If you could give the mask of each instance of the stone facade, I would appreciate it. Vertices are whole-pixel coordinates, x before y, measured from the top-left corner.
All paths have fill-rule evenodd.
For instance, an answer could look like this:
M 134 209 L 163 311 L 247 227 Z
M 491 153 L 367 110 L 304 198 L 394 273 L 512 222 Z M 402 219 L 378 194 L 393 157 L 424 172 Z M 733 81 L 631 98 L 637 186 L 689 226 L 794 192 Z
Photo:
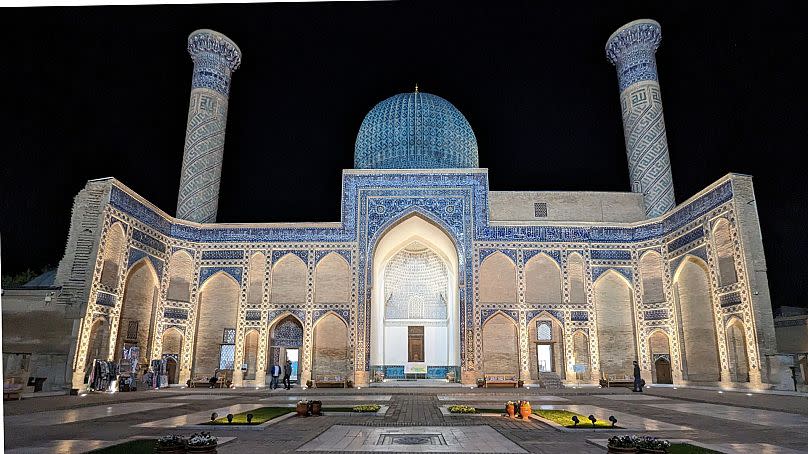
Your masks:
M 115 179 L 93 180 L 77 196 L 65 255 L 58 272 L 59 298 L 75 319 L 70 339 L 69 362 L 73 388 L 83 387 L 87 365 L 95 358 L 114 360 L 123 341 L 140 345 L 142 361 L 169 358 L 177 363 L 176 382 L 213 374 L 218 369 L 234 369 L 234 386 L 264 386 L 269 366 L 297 357 L 301 383 L 325 375 L 344 377 L 358 384 L 403 376 L 414 361 L 428 378 L 456 378 L 468 384 L 487 374 L 512 374 L 527 383 L 542 382 L 545 371 L 569 383 L 632 375 L 632 360 L 637 360 L 647 381 L 765 388 L 773 380 L 770 363 L 760 359 L 776 351 L 762 244 L 751 176 L 729 174 L 674 208 L 669 169 L 639 193 L 490 192 L 487 169 L 478 169 L 477 142 L 464 117 L 447 100 L 418 93 L 393 97 L 390 119 L 374 108 L 357 136 L 357 162 L 366 167 L 389 161 L 394 168 L 365 168 L 342 171 L 341 219 L 326 223 L 222 224 L 193 222 L 190 216 L 170 216 Z M 418 326 L 434 362 L 397 359 L 385 363 L 385 333 L 400 332 L 397 344 L 413 341 L 406 337 L 409 326 Z M 195 70 L 194 91 L 226 98 L 230 79 Z M 241 57 L 228 40 L 214 46 L 205 40 L 217 66 L 233 71 Z M 190 195 L 201 204 L 187 212 L 205 214 L 197 221 L 215 220 L 215 204 Z M 640 155 L 667 162 L 667 145 L 641 148 Z M 654 40 L 642 44 L 645 68 L 653 69 Z M 446 155 L 432 154 L 459 129 L 462 133 Z M 656 81 L 650 69 L 622 89 Z M 629 144 L 630 165 L 645 176 L 632 157 L 644 136 Z M 429 296 L 406 284 L 408 278 L 419 277 Z M 209 146 L 214 165 L 221 167 L 221 148 Z M 656 127 L 656 145 L 664 144 L 664 126 Z M 641 35 L 657 33 L 652 23 Z M 386 144 L 404 137 L 415 142 Z M 435 349 L 429 335 L 444 344 Z M 617 55 L 618 69 L 628 61 Z M 435 168 L 449 161 L 454 168 Z M 405 110 L 416 102 L 421 110 Z M 661 125 L 661 106 L 655 114 Z

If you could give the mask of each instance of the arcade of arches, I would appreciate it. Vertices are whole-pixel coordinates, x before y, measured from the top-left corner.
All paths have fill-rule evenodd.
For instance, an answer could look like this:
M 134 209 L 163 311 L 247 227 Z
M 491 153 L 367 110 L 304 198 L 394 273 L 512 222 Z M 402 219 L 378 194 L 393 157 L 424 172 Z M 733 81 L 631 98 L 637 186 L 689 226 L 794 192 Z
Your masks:
M 595 382 L 601 378 L 630 376 L 634 359 L 641 360 L 646 380 L 656 383 L 742 383 L 752 381 L 746 321 L 735 316 L 724 324 L 715 317 L 715 288 L 737 282 L 734 259 L 728 247 L 729 224 L 720 220 L 713 227 L 717 266 L 713 279 L 706 261 L 687 254 L 668 275 L 662 256 L 652 250 L 639 256 L 633 280 L 612 267 L 590 281 L 583 253 L 573 250 L 560 259 L 542 251 L 519 260 L 499 250 L 482 257 L 476 270 L 475 288 L 480 307 L 504 307 L 485 316 L 477 330 L 469 330 L 470 342 L 477 338 L 478 351 L 468 350 L 476 364 L 475 371 L 461 371 L 459 278 L 461 266 L 455 241 L 442 227 L 416 214 L 396 222 L 377 237 L 372 259 L 369 357 L 372 370 L 383 379 L 424 378 L 453 373 L 467 381 L 486 374 L 512 375 L 526 382 L 542 382 L 546 373 L 566 382 Z M 96 316 L 87 333 L 85 372 L 93 358 L 119 360 L 124 346 L 136 345 L 140 348 L 139 368 L 146 370 L 149 359 L 166 359 L 170 384 L 182 383 L 192 377 L 232 369 L 236 385 L 265 385 L 271 365 L 292 362 L 294 382 L 337 376 L 345 380 L 370 379 L 354 369 L 357 360 L 349 313 L 355 276 L 345 256 L 330 252 L 318 258 L 312 270 L 300 254 L 288 253 L 279 257 L 259 252 L 249 255 L 243 280 L 222 270 L 198 280 L 198 261 L 186 250 L 177 250 L 169 259 L 165 280 L 147 256 L 124 267 L 125 233 L 118 225 L 110 227 L 99 279 L 101 288 L 122 291 L 120 312 Z M 668 284 L 677 322 L 675 328 L 646 329 L 637 324 L 639 303 L 665 305 Z M 243 324 L 244 305 L 259 307 L 267 303 L 280 308 L 265 325 Z M 160 323 L 159 311 L 173 307 L 194 321 L 191 334 L 189 325 Z M 593 323 L 573 323 L 571 312 L 588 312 Z M 337 308 L 308 312 L 294 308 L 307 306 Z M 547 308 L 526 312 L 512 310 L 522 307 Z M 161 302 L 161 285 L 167 287 Z

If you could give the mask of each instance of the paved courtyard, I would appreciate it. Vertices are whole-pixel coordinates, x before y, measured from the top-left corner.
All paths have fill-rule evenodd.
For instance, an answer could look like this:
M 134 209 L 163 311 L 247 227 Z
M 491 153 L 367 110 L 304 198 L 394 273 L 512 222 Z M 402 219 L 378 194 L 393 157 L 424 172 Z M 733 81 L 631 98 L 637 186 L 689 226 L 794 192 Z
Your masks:
M 185 435 L 201 430 L 194 426 L 209 419 L 213 411 L 220 415 L 267 406 L 293 406 L 299 398 L 323 400 L 324 409 L 367 403 L 385 405 L 384 416 L 333 415 L 303 418 L 292 416 L 260 428 L 211 430 L 221 441 L 220 453 L 267 452 L 401 452 L 602 453 L 606 450 L 595 443 L 612 435 L 610 431 L 581 430 L 563 431 L 537 420 L 521 421 L 499 416 L 462 416 L 445 414 L 446 405 L 467 404 L 482 408 L 499 408 L 506 400 L 529 399 L 535 408 L 567 409 L 605 419 L 614 414 L 623 433 L 646 434 L 669 439 L 689 439 L 725 452 L 756 453 L 808 452 L 808 397 L 694 389 L 651 388 L 645 394 L 634 394 L 625 389 L 586 389 L 541 390 L 537 389 L 385 388 L 301 390 L 250 390 L 168 389 L 127 393 L 46 397 L 4 402 L 5 448 L 8 453 L 84 452 L 126 439 L 157 436 L 173 433 Z

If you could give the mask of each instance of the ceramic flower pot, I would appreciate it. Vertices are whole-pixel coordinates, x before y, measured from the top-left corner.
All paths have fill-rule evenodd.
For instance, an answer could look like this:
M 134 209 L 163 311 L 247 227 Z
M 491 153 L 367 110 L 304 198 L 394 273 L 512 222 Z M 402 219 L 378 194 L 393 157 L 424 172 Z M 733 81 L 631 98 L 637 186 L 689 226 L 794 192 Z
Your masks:
M 506 405 L 506 411 L 509 417 L 514 418 L 515 416 L 515 407 L 513 404 L 510 404 Z
M 310 411 L 312 416 L 321 416 L 322 414 L 322 402 L 317 400 L 315 401 L 311 401 L 310 406 Z
M 532 412 L 532 411 L 531 407 L 529 403 L 523 403 L 520 407 L 520 414 L 523 420 L 528 420 Z
M 296 412 L 298 416 L 307 416 L 309 408 L 307 403 L 298 403 L 296 407 Z

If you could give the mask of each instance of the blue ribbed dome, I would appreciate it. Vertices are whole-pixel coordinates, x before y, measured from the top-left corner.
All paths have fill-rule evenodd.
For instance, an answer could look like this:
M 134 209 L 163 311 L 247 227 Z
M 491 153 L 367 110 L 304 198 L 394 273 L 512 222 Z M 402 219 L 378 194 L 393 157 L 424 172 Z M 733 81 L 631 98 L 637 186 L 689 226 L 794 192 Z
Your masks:
M 446 100 L 438 96 L 417 91 L 412 93 L 402 93 L 389 98 L 376 105 L 365 117 L 358 133 L 355 146 L 355 169 L 407 169 L 430 168 L 475 168 L 479 166 L 477 141 L 471 126 L 459 110 Z

